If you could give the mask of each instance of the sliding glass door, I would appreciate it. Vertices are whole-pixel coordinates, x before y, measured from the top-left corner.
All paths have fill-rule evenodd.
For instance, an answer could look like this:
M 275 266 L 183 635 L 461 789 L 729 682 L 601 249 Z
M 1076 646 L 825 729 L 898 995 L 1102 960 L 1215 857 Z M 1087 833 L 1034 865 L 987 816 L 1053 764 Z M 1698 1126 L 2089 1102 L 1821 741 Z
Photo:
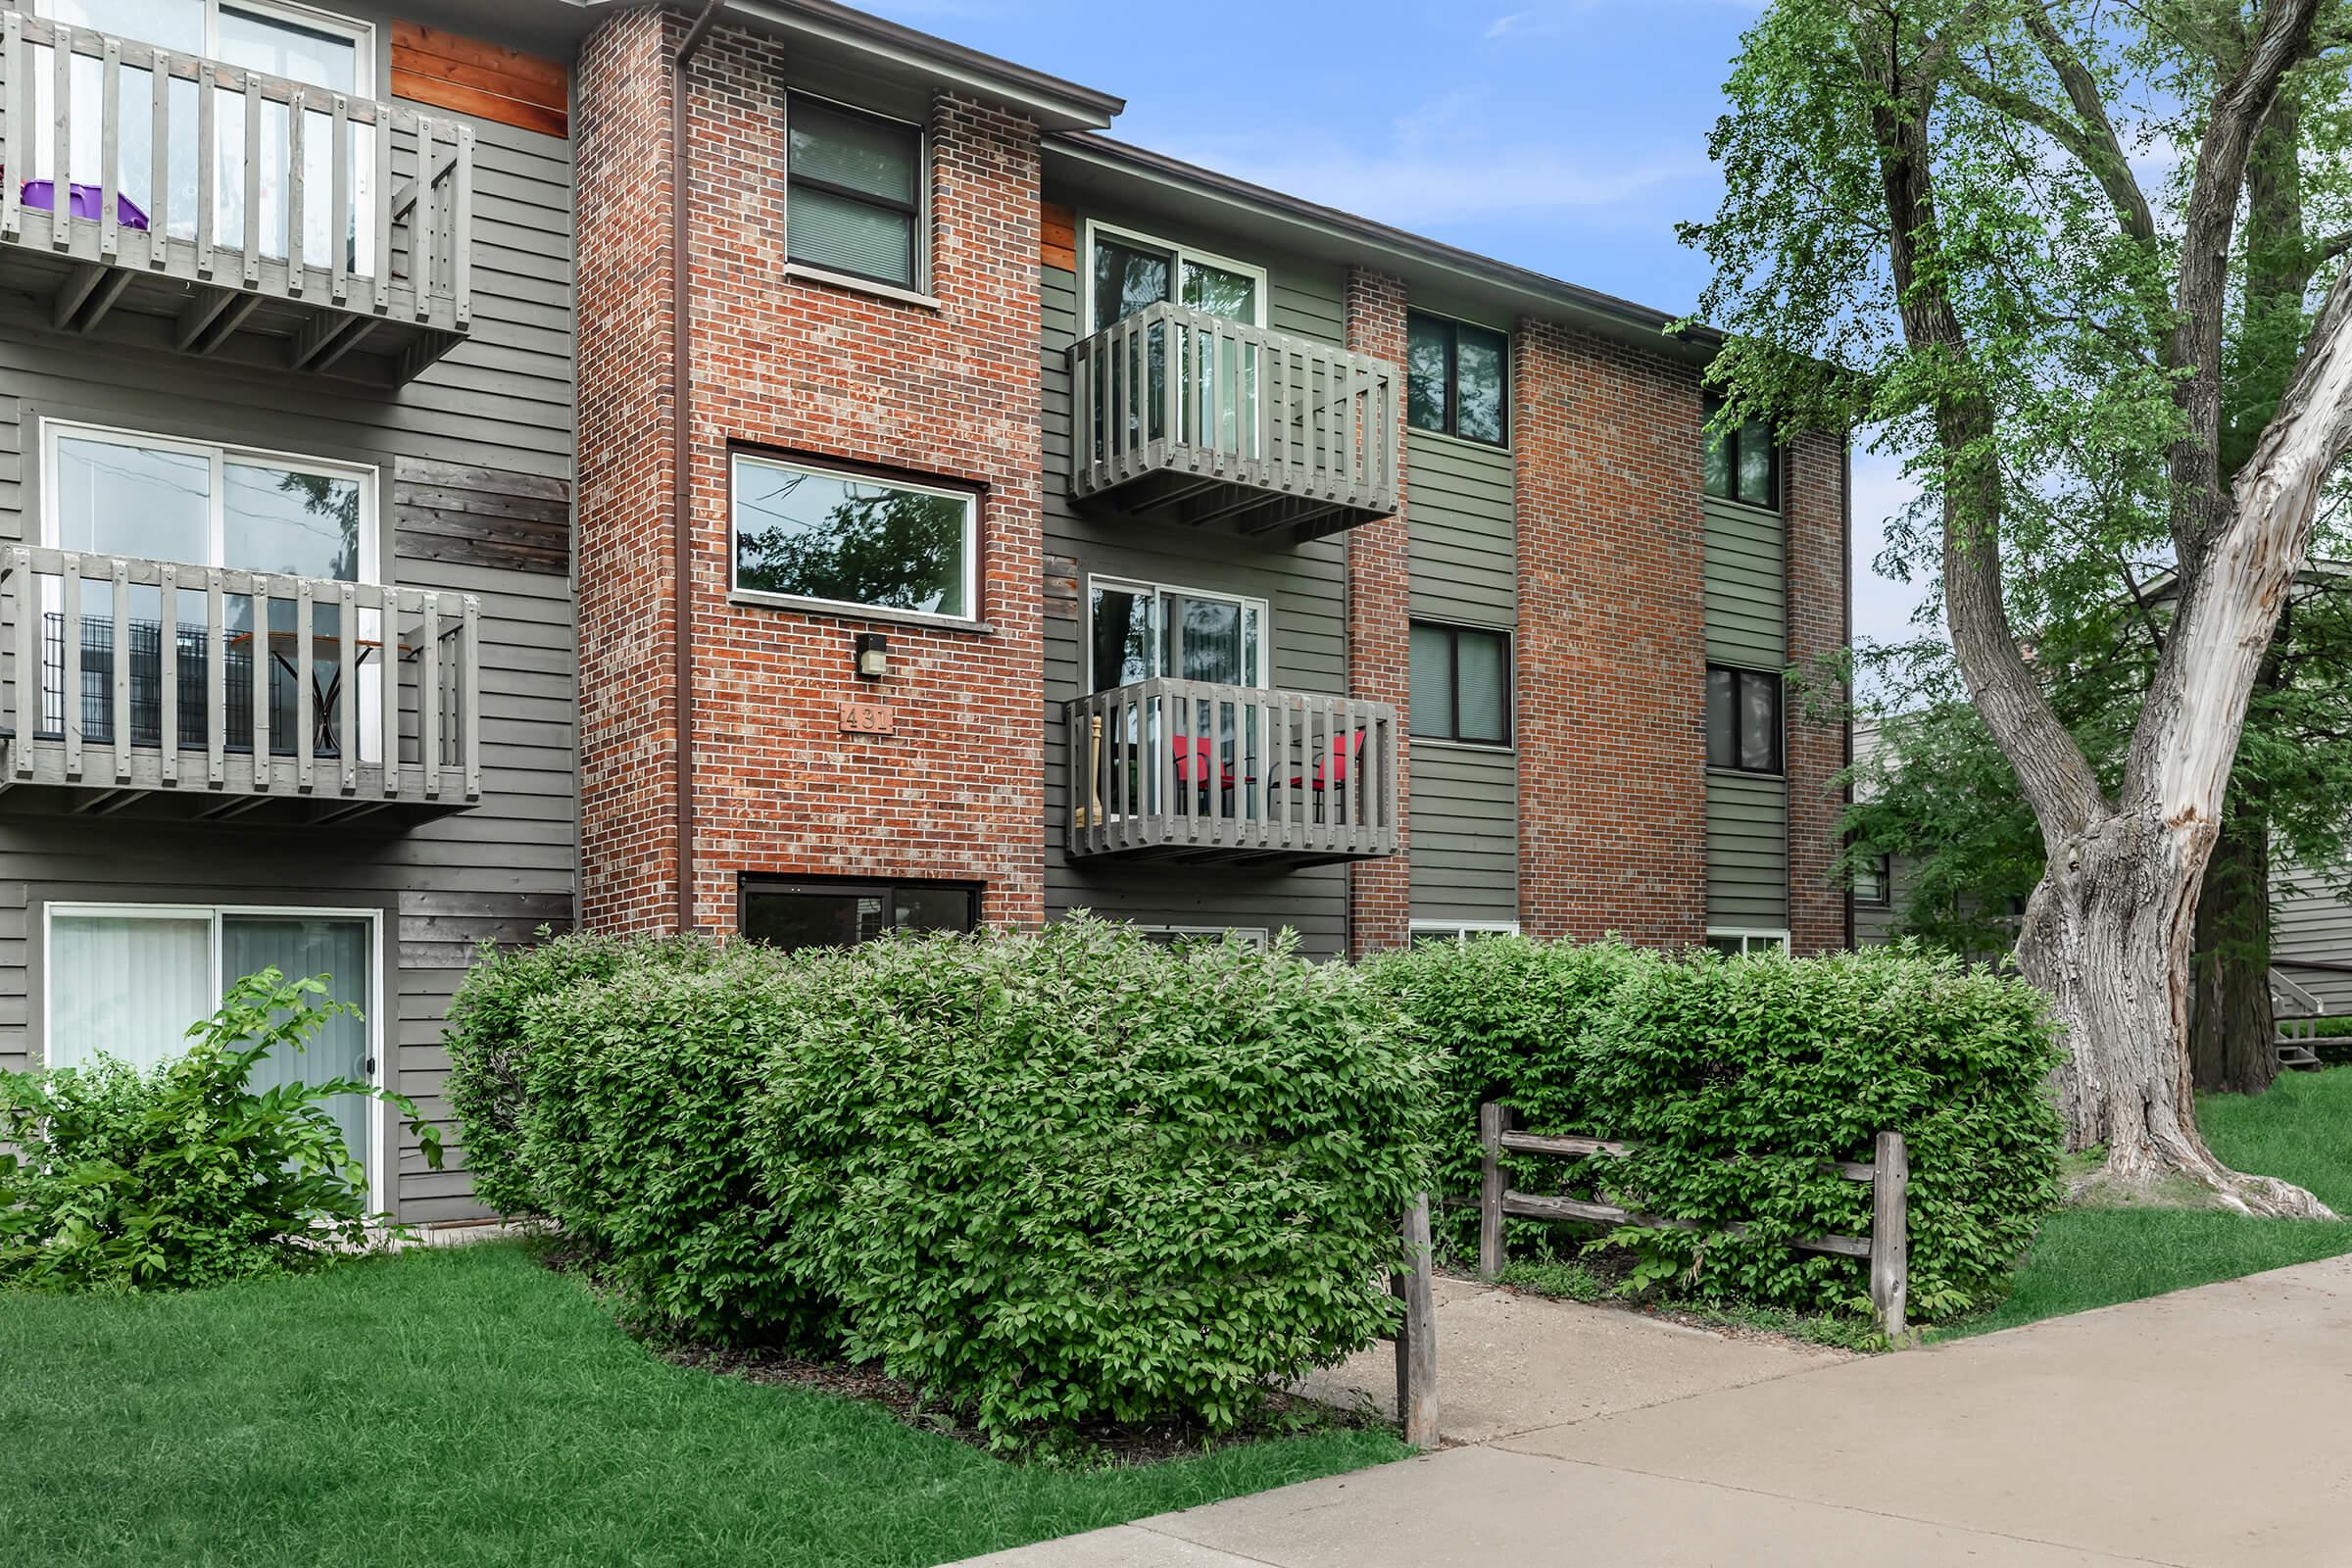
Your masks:
M 362 1015 L 328 1017 L 301 1053 L 277 1052 L 261 1063 L 253 1079 L 257 1090 L 293 1082 L 321 1083 L 338 1077 L 370 1082 L 375 1076 L 373 979 L 376 919 L 371 915 L 174 906 L 55 905 L 47 919 L 45 1065 L 79 1067 L 105 1054 L 144 1070 L 186 1051 L 188 1029 L 214 1012 L 227 987 L 240 977 L 273 966 L 290 978 L 325 977 L 329 999 L 360 1008 Z M 347 1147 L 374 1173 L 369 1100 L 347 1094 L 329 1103 Z

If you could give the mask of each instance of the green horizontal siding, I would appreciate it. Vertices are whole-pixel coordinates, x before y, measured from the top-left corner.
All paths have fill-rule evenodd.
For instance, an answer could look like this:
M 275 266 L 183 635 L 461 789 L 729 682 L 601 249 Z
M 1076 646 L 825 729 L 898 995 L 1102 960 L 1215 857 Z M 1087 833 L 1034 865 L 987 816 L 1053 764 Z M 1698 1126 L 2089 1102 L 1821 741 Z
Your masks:
M 1707 783 L 1708 922 L 1716 926 L 1784 927 L 1788 921 L 1787 791 L 1783 779 L 1711 771 Z
M 1710 662 L 1755 668 L 1778 669 L 1787 663 L 1787 623 L 1785 532 L 1779 515 L 1709 499 L 1704 503 L 1705 549 L 1704 581 L 1707 656 Z
M 1517 919 L 1516 852 L 1516 758 L 1510 752 L 1476 750 L 1416 742 L 1411 755 L 1410 852 L 1410 906 L 1413 919 L 1482 921 Z

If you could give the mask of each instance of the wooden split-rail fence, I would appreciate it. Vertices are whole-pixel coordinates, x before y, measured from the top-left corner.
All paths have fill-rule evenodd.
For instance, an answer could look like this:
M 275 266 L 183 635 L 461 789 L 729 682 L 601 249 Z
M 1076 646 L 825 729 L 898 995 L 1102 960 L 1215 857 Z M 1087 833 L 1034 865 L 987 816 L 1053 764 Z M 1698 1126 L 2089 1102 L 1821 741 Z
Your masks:
M 1639 1152 L 1641 1146 L 1591 1137 L 1544 1135 L 1514 1130 L 1511 1107 L 1491 1102 L 1481 1106 L 1482 1174 L 1479 1255 L 1480 1276 L 1493 1281 L 1503 1267 L 1503 1220 L 1510 1217 L 1658 1229 L 1713 1230 L 1732 1235 L 1745 1234 L 1746 1224 L 1714 1225 L 1694 1220 L 1643 1214 L 1605 1202 L 1517 1192 L 1508 1188 L 1499 1158 L 1506 1152 L 1571 1157 L 1626 1157 Z M 1891 1344 L 1904 1343 L 1908 1265 L 1908 1157 L 1902 1133 L 1880 1132 L 1871 1162 L 1825 1161 L 1844 1179 L 1871 1186 L 1872 1226 L 1869 1238 L 1831 1235 L 1797 1238 L 1786 1243 L 1791 1250 L 1860 1258 L 1868 1262 L 1873 1315 Z
M 1404 1319 L 1395 1337 L 1397 1415 L 1405 1442 L 1422 1449 L 1435 1449 L 1439 1443 L 1430 1202 L 1427 1194 L 1418 1196 L 1401 1219 L 1404 1268 L 1391 1275 L 1391 1290 L 1404 1302 Z

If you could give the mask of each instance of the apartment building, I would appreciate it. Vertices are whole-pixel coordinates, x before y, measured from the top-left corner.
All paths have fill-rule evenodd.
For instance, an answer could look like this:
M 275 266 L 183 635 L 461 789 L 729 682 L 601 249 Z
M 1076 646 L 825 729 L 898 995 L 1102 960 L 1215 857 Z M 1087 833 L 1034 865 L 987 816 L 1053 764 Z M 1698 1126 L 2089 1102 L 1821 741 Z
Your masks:
M 1836 440 L 1747 430 L 1709 449 L 1699 375 L 1715 341 L 1655 312 L 1127 146 L 1105 136 L 1117 99 L 827 5 L 735 4 L 612 15 L 587 35 L 578 69 L 582 469 L 584 917 L 831 941 L 893 925 L 1031 924 L 1083 907 L 1165 932 L 1297 929 L 1313 954 L 1357 953 L 1425 933 L 1488 930 L 1818 949 L 1847 940 L 1845 896 L 1828 884 L 1843 733 L 1788 722 L 1779 672 L 1844 640 L 1844 457 Z
M 0 197 L 0 1066 L 160 1054 L 228 975 L 263 965 L 328 973 L 368 1020 L 338 1023 L 323 1052 L 440 1109 L 440 1015 L 475 941 L 523 941 L 543 925 L 704 930 L 779 944 L 853 941 L 901 927 L 1032 926 L 1085 907 L 1160 934 L 1295 929 L 1318 956 L 1488 930 L 1816 951 L 1850 941 L 1850 902 L 1830 880 L 1845 735 L 1787 712 L 1780 674 L 1845 640 L 1845 455 L 1836 439 L 1749 428 L 1710 443 L 1700 376 L 1717 340 L 1654 311 L 1118 142 L 1118 98 L 817 0 L 397 0 L 396 8 L 261 0 L 38 0 L 5 15 Z M 385 1200 L 416 1221 L 470 1212 L 462 1160 L 435 1174 L 356 1107 Z

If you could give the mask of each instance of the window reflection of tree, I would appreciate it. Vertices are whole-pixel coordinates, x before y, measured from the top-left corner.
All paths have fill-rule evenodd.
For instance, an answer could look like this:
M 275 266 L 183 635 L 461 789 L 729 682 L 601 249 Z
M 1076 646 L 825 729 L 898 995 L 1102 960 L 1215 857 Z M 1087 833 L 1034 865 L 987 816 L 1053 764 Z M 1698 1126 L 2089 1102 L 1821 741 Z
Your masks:
M 748 499 L 745 510 L 778 518 L 771 524 L 738 529 L 738 582 L 745 588 L 878 607 L 962 614 L 960 559 L 967 503 L 961 499 L 905 491 L 870 489 L 826 478 L 820 483 L 838 488 L 841 496 L 813 523 L 791 515 L 793 498 L 813 475 L 773 473 L 763 493 Z

